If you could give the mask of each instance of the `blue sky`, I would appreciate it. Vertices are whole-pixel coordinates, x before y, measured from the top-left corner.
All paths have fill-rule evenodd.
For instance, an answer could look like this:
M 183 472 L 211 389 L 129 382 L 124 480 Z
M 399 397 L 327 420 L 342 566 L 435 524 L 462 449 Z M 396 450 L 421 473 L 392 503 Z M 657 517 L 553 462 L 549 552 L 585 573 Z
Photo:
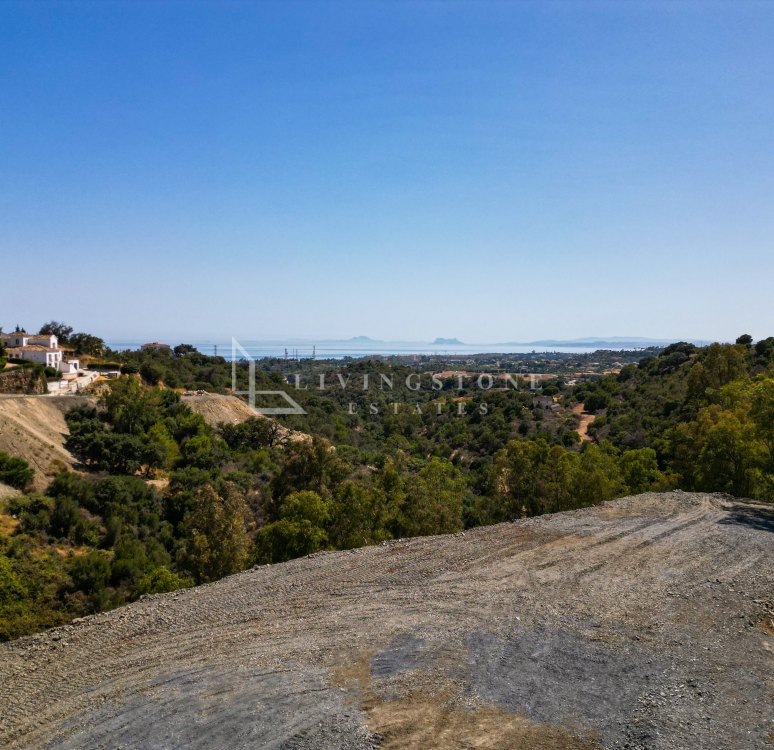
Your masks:
M 774 334 L 774 85 L 774 3 L 736 2 L 281 2 L 5 2 L 0 13 L 0 324 L 34 327 L 53 317 L 109 338 L 175 339 L 373 336 L 384 339 L 418 340 L 446 336 L 477 342 L 612 335 L 728 339 L 747 331 L 757 338 Z

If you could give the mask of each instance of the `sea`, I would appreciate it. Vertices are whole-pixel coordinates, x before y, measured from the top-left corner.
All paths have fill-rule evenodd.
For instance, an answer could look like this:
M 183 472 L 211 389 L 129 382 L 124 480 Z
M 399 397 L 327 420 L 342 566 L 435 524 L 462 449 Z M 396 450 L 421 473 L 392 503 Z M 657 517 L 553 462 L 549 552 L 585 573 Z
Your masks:
M 278 358 L 307 359 L 335 359 L 379 357 L 409 357 L 417 355 L 460 356 L 479 354 L 514 354 L 535 352 L 590 353 L 601 348 L 621 349 L 620 344 L 607 346 L 542 346 L 535 344 L 440 344 L 421 342 L 344 341 L 274 341 L 240 340 L 238 346 L 232 346 L 232 340 L 200 340 L 192 339 L 184 342 L 192 345 L 202 354 L 223 356 L 226 360 L 249 358 L 253 359 Z M 145 341 L 109 340 L 105 343 L 114 351 L 134 350 L 139 349 Z M 174 347 L 181 341 L 160 341 Z

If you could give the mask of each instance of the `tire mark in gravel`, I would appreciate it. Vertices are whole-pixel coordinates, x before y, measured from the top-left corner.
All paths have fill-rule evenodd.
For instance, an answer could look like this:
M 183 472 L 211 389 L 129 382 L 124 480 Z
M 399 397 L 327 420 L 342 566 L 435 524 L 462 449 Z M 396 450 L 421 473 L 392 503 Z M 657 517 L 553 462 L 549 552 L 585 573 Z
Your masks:
M 575 582 L 604 568 L 615 564 L 636 554 L 640 551 L 649 547 L 656 543 L 698 524 L 709 522 L 707 511 L 702 508 L 689 515 L 688 519 L 676 525 L 671 525 L 666 529 L 628 548 L 624 549 L 621 553 L 607 557 L 601 561 L 581 569 L 573 575 L 571 580 Z
M 579 545 L 588 550 L 593 549 L 613 543 L 644 530 L 651 526 L 662 522 L 662 519 L 647 519 L 647 520 L 630 528 L 584 545 L 584 541 L 588 541 L 589 536 L 578 536 Z M 569 559 L 573 558 L 578 552 L 565 554 L 561 557 L 555 558 L 534 566 L 537 571 L 548 569 L 564 563 Z

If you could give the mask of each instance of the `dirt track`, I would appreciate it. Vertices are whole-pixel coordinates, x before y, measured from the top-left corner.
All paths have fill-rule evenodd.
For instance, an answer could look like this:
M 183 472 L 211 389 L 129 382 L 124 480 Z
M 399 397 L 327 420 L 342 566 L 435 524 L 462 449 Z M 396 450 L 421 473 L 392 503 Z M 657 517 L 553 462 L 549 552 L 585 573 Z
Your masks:
M 410 540 L 258 568 L 205 587 L 159 596 L 0 648 L 0 745 L 19 748 L 406 748 L 766 748 L 774 730 L 772 696 L 774 513 L 773 508 L 709 495 L 669 494 L 625 498 L 596 508 L 496 526 L 452 536 Z
M 582 442 L 592 440 L 588 433 L 589 426 L 596 420 L 596 415 L 585 412 L 583 404 L 577 404 L 573 407 L 572 411 L 579 416 L 579 422 L 577 432 Z

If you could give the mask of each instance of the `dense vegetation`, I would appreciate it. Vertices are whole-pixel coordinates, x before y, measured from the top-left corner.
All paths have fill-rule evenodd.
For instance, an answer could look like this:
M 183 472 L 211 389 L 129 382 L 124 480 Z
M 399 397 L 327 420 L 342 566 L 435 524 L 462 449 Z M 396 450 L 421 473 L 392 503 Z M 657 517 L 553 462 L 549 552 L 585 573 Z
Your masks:
M 702 349 L 681 342 L 607 376 L 570 383 L 562 376 L 545 382 L 539 395 L 526 387 L 480 389 L 473 378 L 440 377 L 436 381 L 415 366 L 372 362 L 263 363 L 257 374 L 257 389 L 276 390 L 282 383 L 307 412 L 305 417 L 284 417 L 282 423 L 260 418 L 213 428 L 184 404 L 175 388 L 225 390 L 231 385 L 231 364 L 181 345 L 173 353 L 137 352 L 119 354 L 126 377 L 113 381 L 96 406 L 70 410 L 68 448 L 82 461 L 85 474 L 65 473 L 55 476 L 44 494 L 31 492 L 6 500 L 0 536 L 0 639 L 12 638 L 154 593 L 220 578 L 254 564 L 280 561 L 326 549 L 344 549 L 398 537 L 449 532 L 512 518 L 585 506 L 627 493 L 678 487 L 774 500 L 774 338 L 756 343 L 742 336 L 736 345 L 715 345 Z M 0 481 L 25 489 L 32 476 L 23 461 L 0 454 Z M 580 442 L 576 429 L 579 416 L 569 408 L 580 402 L 595 415 L 590 442 Z M 302 373 L 306 390 L 285 384 L 293 369 Z M 237 366 L 240 388 L 246 383 L 247 366 Z M 308 433 L 308 438 L 293 436 L 287 427 Z M 324 375 L 325 389 L 314 387 Z

